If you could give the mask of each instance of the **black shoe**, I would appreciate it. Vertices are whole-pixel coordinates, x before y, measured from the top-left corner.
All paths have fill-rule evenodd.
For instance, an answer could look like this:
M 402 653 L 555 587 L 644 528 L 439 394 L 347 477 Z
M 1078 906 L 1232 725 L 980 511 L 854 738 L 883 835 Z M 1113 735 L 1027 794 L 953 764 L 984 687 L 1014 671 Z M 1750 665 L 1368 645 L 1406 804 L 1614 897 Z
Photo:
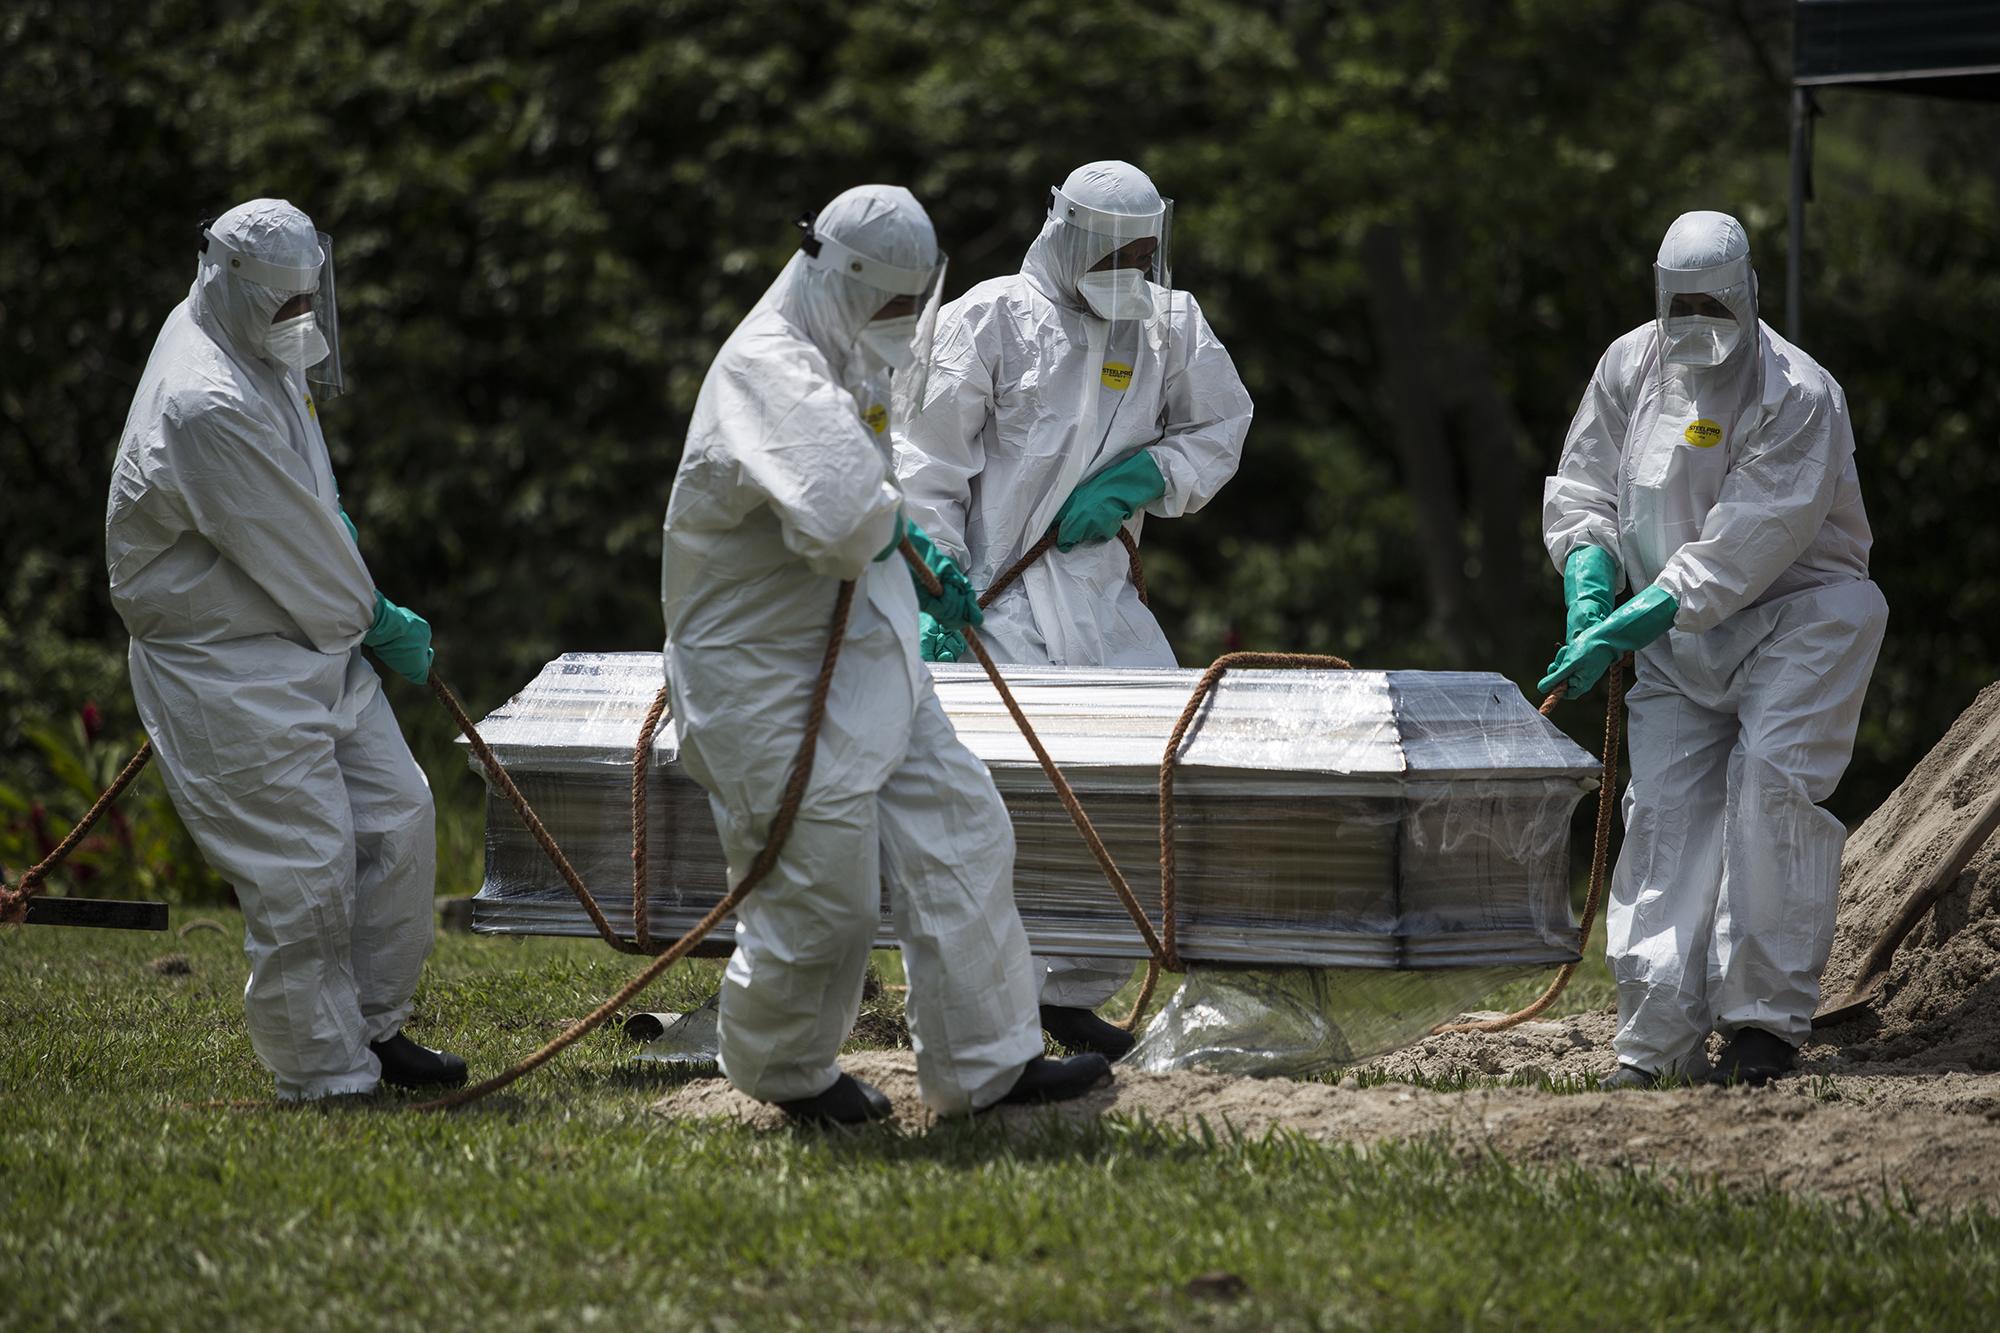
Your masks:
M 1746 1027 L 1738 1031 L 1726 1044 L 1711 1075 L 1710 1082 L 1724 1085 L 1740 1083 L 1750 1086 L 1761 1086 L 1772 1079 L 1792 1072 L 1796 1064 L 1796 1048 L 1782 1038 L 1766 1030 L 1754 1027 Z
M 1069 1050 L 1099 1054 L 1111 1061 L 1119 1060 L 1132 1049 L 1136 1040 L 1131 1033 L 1101 1018 L 1092 1010 L 1079 1007 L 1044 1005 L 1040 1007 L 1041 1026 L 1048 1037 Z
M 466 1063 L 457 1056 L 422 1046 L 399 1031 L 390 1037 L 369 1045 L 381 1064 L 383 1081 L 397 1088 L 459 1087 L 467 1081 L 468 1073 Z
M 815 1127 L 825 1127 L 861 1124 L 891 1116 L 894 1111 L 889 1100 L 878 1088 L 843 1072 L 833 1084 L 815 1096 L 777 1103 L 778 1108 L 795 1123 Z
M 1598 1082 L 1599 1091 L 1654 1090 L 1661 1086 L 1659 1075 L 1633 1065 L 1621 1062 L 1613 1073 Z
M 1110 1081 L 1112 1077 L 1110 1061 L 1099 1053 L 1085 1053 L 1061 1058 L 1035 1057 L 1029 1060 L 1013 1086 L 996 1104 L 1035 1104 L 1065 1101 L 1077 1098 Z

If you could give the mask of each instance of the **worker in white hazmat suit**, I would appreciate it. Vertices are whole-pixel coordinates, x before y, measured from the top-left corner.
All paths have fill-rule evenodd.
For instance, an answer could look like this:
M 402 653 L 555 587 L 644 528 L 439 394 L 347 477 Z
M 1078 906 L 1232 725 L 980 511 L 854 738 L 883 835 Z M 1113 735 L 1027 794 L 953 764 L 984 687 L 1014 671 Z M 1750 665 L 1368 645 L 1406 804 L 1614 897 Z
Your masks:
M 954 629 L 980 619 L 966 578 L 904 515 L 890 464 L 887 413 L 878 391 L 893 371 L 898 402 L 922 381 L 944 268 L 929 218 L 906 189 L 866 185 L 844 192 L 806 223 L 800 251 L 714 359 L 698 398 L 664 522 L 665 671 L 681 761 L 708 792 L 733 883 L 766 843 L 807 715 L 841 581 L 857 584 L 803 802 L 774 868 L 742 903 L 719 1011 L 720 1064 L 735 1086 L 807 1123 L 855 1123 L 889 1113 L 883 1094 L 838 1069 L 836 1053 L 856 1017 L 885 880 L 909 982 L 907 1011 L 923 1100 L 938 1114 L 963 1114 L 1003 1101 L 1051 1100 L 1078 1095 L 1110 1076 L 1102 1057 L 1043 1058 L 1026 939 L 1011 893 L 1014 840 L 1006 811 L 986 768 L 957 740 L 916 651 L 919 607 Z M 942 597 L 920 596 L 896 545 L 907 535 L 946 587 Z
M 428 625 L 377 592 L 338 497 L 318 416 L 318 400 L 341 387 L 329 239 L 288 202 L 259 198 L 232 209 L 203 229 L 196 276 L 187 298 L 166 319 L 136 391 L 116 457 L 107 510 L 106 541 L 111 598 L 128 631 L 131 687 L 173 803 L 205 857 L 234 887 L 244 913 L 251 974 L 244 994 L 252 1044 L 285 1100 L 371 1092 L 382 1079 L 405 1087 L 462 1083 L 464 1062 L 420 1046 L 401 1032 L 432 937 L 434 855 L 432 795 L 399 730 L 362 645 L 413 681 L 425 679 L 431 656 Z
M 1683 214 L 1666 233 L 1656 262 L 1656 319 L 1617 339 L 1598 363 L 1544 496 L 1545 545 L 1566 582 L 1568 641 L 1541 685 L 1587 691 L 1622 652 L 1638 653 L 1628 701 L 1632 778 L 1623 803 L 1626 833 L 1607 907 L 1608 954 L 1620 992 L 1614 1087 L 1702 1077 L 1711 1029 L 1728 1039 L 1712 1078 L 1757 1083 L 1790 1070 L 1808 1030 L 1832 940 L 1844 826 L 1823 807 L 1850 759 L 1862 702 L 1883 637 L 1888 608 L 1867 570 L 1871 535 L 1860 494 L 1845 395 L 1826 371 L 1759 321 L 1748 242 L 1737 220 L 1712 211 Z M 1612 610 L 1621 583 L 1636 595 Z
M 896 464 L 912 516 L 985 589 L 1056 525 L 1059 543 L 989 606 L 981 636 L 999 661 L 1063 665 L 1173 667 L 1177 660 L 1161 628 L 1139 597 L 1118 531 L 1139 535 L 1145 514 L 1169 519 L 1198 510 L 1234 475 L 1252 416 L 1252 402 L 1229 356 L 1190 294 L 1172 289 L 1169 257 L 1171 207 L 1144 172 L 1125 162 L 1103 160 L 1077 168 L 1051 196 L 1048 216 L 1019 273 L 977 284 L 940 316 L 936 355 L 921 409 L 897 443 Z M 1041 1014 L 1048 1033 L 1064 1045 L 1122 1056 L 1133 1038 L 1093 1014 L 1132 974 L 1129 962 L 1077 957 L 1042 959 Z M 959 636 L 926 623 L 925 658 L 950 662 L 967 656 Z

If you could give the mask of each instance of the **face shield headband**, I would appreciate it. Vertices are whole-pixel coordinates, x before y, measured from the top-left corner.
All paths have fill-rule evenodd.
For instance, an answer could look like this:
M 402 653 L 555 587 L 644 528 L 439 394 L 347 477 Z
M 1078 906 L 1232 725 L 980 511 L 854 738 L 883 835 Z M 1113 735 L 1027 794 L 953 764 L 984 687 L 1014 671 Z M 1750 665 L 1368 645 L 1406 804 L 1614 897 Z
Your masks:
M 1096 208 L 1073 199 L 1057 187 L 1050 187 L 1048 217 L 1111 241 L 1112 253 L 1137 239 L 1152 237 L 1159 243 L 1145 272 L 1146 279 L 1163 287 L 1171 286 L 1171 268 L 1169 250 L 1173 201 L 1163 200 L 1160 210 L 1139 214 L 1116 213 Z

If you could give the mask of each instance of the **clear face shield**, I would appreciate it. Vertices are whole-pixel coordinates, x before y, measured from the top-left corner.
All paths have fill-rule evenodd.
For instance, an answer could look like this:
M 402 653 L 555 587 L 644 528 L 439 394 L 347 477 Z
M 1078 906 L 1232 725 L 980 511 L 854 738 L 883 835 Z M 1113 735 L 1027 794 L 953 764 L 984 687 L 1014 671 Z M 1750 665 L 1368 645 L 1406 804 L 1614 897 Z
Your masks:
M 923 268 L 905 268 L 868 257 L 831 238 L 815 234 L 810 213 L 797 223 L 805 234 L 800 246 L 809 267 L 837 272 L 848 279 L 883 294 L 884 300 L 857 336 L 856 348 L 866 361 L 871 382 L 885 373 L 890 377 L 886 419 L 876 419 L 877 402 L 861 404 L 865 422 L 880 435 L 891 422 L 907 422 L 920 410 L 932 360 L 947 261 L 940 251 L 934 264 Z
M 334 250 L 331 235 L 322 231 L 315 232 L 323 256 L 318 289 L 313 302 L 315 325 L 328 351 L 323 359 L 305 367 L 304 374 L 316 397 L 322 401 L 340 396 L 346 388 L 341 354 Z
M 1078 297 L 1091 312 L 1106 320 L 1147 319 L 1166 304 L 1165 294 L 1172 287 L 1171 248 L 1173 201 L 1164 199 L 1158 211 L 1141 214 L 1114 213 L 1070 199 L 1059 187 L 1050 190 L 1049 216 L 1065 224 Z
M 275 359 L 302 372 L 318 400 L 334 399 L 346 390 L 339 341 L 338 310 L 332 238 L 325 232 L 315 231 L 320 258 L 316 266 L 294 267 L 277 264 L 237 250 L 209 230 L 212 220 L 201 223 L 202 253 L 240 279 L 275 291 L 286 297 L 274 317 L 264 350 Z
M 1755 279 L 1747 256 L 1702 269 L 1671 269 L 1655 264 L 1656 314 L 1663 359 L 1670 364 L 1709 368 L 1723 364 L 1750 338 L 1756 326 Z

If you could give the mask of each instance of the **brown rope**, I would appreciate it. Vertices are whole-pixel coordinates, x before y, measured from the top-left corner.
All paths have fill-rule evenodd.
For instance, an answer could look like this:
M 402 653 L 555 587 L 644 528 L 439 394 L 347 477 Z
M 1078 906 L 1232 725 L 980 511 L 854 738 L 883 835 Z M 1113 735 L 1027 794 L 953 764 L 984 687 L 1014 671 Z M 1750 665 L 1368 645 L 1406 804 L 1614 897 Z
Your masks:
M 694 926 L 627 983 L 584 1018 L 510 1068 L 482 1082 L 412 1109 L 425 1111 L 446 1111 L 476 1101 L 534 1071 L 567 1047 L 602 1024 L 682 958 L 730 914 L 771 871 L 788 838 L 809 781 L 828 696 L 849 617 L 855 585 L 850 581 L 840 583 L 822 664 L 812 692 L 804 728 L 765 843 L 739 882 Z M 472 742 L 489 770 L 499 776 L 499 766 L 481 741 Z M 554 860 L 562 855 L 550 839 L 542 844 Z M 474 734 L 468 719 L 463 725 L 470 739 Z M 559 869 L 565 869 L 568 862 L 558 860 Z
M 1351 670 L 1353 664 L 1338 656 L 1291 653 L 1241 652 L 1226 654 L 1216 659 L 1202 676 L 1174 728 L 1161 761 L 1159 782 L 1161 895 L 1163 915 L 1164 947 L 1159 961 L 1170 969 L 1181 970 L 1176 937 L 1176 859 L 1174 834 L 1174 772 L 1186 734 L 1210 693 L 1229 669 L 1254 668 L 1301 669 L 1327 668 Z
M 989 606 L 1005 589 L 1018 580 L 1025 571 L 1055 547 L 1059 531 L 1053 525 L 1046 534 L 1020 558 L 999 575 L 979 597 L 978 602 L 982 608 Z M 1128 529 L 1121 527 L 1116 534 L 1128 554 L 1129 574 L 1142 605 L 1150 605 L 1148 591 L 1137 541 Z
M 1147 971 L 1131 1012 L 1116 1024 L 1129 1032 L 1136 1030 L 1145 1013 L 1156 988 L 1162 972 L 1158 959 L 1149 957 L 1147 961 Z
M 963 633 L 1009 712 L 1027 740 L 1083 838 L 1148 946 L 1147 972 L 1134 1007 L 1120 1025 L 1132 1031 L 1144 1015 L 1164 967 L 1181 970 L 1175 941 L 1176 921 L 1173 772 L 1185 734 L 1221 676 L 1230 668 L 1323 668 L 1352 669 L 1350 662 L 1335 656 L 1287 653 L 1229 653 L 1211 665 L 1191 696 L 1173 732 L 1160 767 L 1160 844 L 1162 935 L 1156 931 L 1065 778 L 1040 741 L 977 635 L 969 627 Z M 979 600 L 984 608 L 1055 545 L 1057 531 L 1053 528 L 993 582 Z M 1123 527 L 1117 534 L 1127 550 L 1132 580 L 1143 603 L 1148 601 L 1144 573 L 1136 539 Z M 906 554 L 934 596 L 940 589 L 936 580 L 911 551 Z
M 28 900 L 44 890 L 47 877 L 75 850 L 108 808 L 112 805 L 146 765 L 154 752 L 149 738 L 140 745 L 113 781 L 99 796 L 93 805 L 73 826 L 67 835 L 40 861 L 26 870 L 14 888 L 9 889 L 0 883 L 0 925 L 17 923 L 25 919 Z
M 1579 952 L 1587 945 L 1604 893 L 1611 827 L 1615 804 L 1625 676 L 1632 659 L 1628 654 L 1613 664 L 1607 673 L 1602 762 L 1592 864 L 1586 900 L 1579 927 Z M 1495 1019 L 1436 1026 L 1432 1034 L 1464 1032 L 1496 1033 L 1526 1022 L 1547 1010 L 1564 991 L 1580 965 L 1575 962 L 1564 964 L 1541 995 L 1526 1007 Z M 1559 685 L 1540 706 L 1541 715 L 1548 716 L 1566 695 L 1566 686 Z
M 486 771 L 555 868 L 606 943 L 621 952 L 636 953 L 639 949 L 618 936 L 578 873 L 483 738 L 455 695 L 434 671 L 428 679 L 432 692 L 451 716 Z
M 976 631 L 969 625 L 960 631 L 1040 763 L 1079 832 L 1144 939 L 1151 954 L 1157 957 L 1162 946 L 1151 922 L 1060 769 L 1045 748 Z M 932 597 L 940 595 L 943 589 L 937 575 L 927 566 L 906 538 L 900 551 Z M 1053 535 L 1042 540 L 1032 552 L 1037 558 L 1051 546 Z M 1021 566 L 1019 561 L 1002 578 L 1017 577 Z M 996 580 L 995 588 L 1006 586 Z
M 632 876 L 632 915 L 635 944 L 640 952 L 653 952 L 649 915 L 648 874 L 649 842 L 647 812 L 647 787 L 653 742 L 668 703 L 668 689 L 663 681 L 643 722 L 633 751 L 631 780 Z
M 989 666 L 988 675 L 1039 757 L 1095 856 L 1103 846 L 1070 789 L 1042 748 L 996 671 Z M 1029 567 L 1055 547 L 1059 529 L 1052 525 L 1048 532 L 1020 558 L 999 575 L 978 598 L 980 607 L 987 607 Z M 1119 1025 L 1132 1031 L 1140 1021 L 1160 976 L 1157 942 L 1141 908 L 1135 918 L 1153 953 L 1148 959 L 1148 970 L 1133 1010 Z M 1151 605 L 1137 539 L 1123 526 L 1116 533 L 1128 556 L 1129 575 L 1142 605 Z M 1107 869 L 1107 878 L 1120 893 L 1129 913 L 1136 907 L 1136 897 L 1129 897 L 1129 886 L 1114 866 Z M 1108 864 L 1108 851 L 1099 856 L 1100 866 Z M 929 583 L 929 570 L 923 572 Z

